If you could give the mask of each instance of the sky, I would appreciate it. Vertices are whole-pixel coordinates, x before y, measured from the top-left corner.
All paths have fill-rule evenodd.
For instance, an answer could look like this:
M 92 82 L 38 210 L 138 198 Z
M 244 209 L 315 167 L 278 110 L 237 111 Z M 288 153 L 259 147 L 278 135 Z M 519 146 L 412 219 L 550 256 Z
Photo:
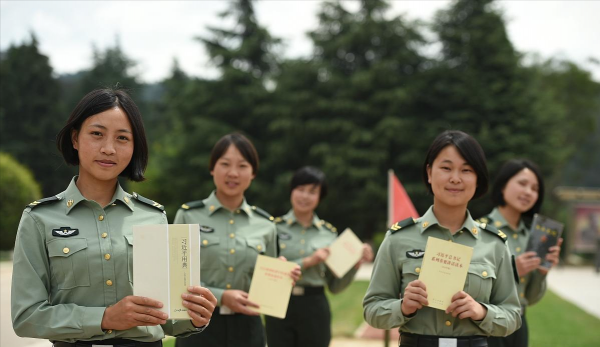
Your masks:
M 136 71 L 144 82 L 157 82 L 169 76 L 175 56 L 183 70 L 190 75 L 210 78 L 216 76 L 203 47 L 194 37 L 208 36 L 207 26 L 230 27 L 232 23 L 217 16 L 229 5 L 225 1 L 10 1 L 0 0 L 0 49 L 5 50 L 11 45 L 28 41 L 32 30 L 36 34 L 42 53 L 49 56 L 51 64 L 57 74 L 73 73 L 91 67 L 93 48 L 101 49 L 114 46 L 117 39 L 126 54 L 138 63 Z M 600 21 L 596 18 L 600 10 L 600 1 L 544 1 L 506 0 L 496 3 L 505 15 L 509 37 L 518 51 L 543 58 L 555 57 L 574 61 L 592 73 L 595 80 L 600 82 Z M 322 1 L 261 0 L 254 5 L 259 23 L 267 28 L 271 35 L 283 39 L 283 55 L 291 58 L 310 56 L 313 46 L 306 33 L 319 25 L 316 15 Z M 431 21 L 436 11 L 448 7 L 451 1 L 422 0 L 418 1 L 396 0 L 391 2 L 390 16 L 402 15 L 409 20 Z M 350 10 L 358 8 L 356 1 L 344 1 L 344 5 Z

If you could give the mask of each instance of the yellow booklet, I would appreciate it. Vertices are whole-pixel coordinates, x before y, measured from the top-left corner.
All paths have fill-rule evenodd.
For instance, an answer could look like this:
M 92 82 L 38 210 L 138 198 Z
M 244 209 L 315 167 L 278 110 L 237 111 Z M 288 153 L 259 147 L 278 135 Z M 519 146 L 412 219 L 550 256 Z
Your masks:
M 341 278 L 362 258 L 362 250 L 363 244 L 359 238 L 353 233 L 351 229 L 346 228 L 329 247 L 330 255 L 325 261 L 325 263 L 337 278 Z
M 283 319 L 286 315 L 292 289 L 293 280 L 290 276 L 291 271 L 297 266 L 297 264 L 266 256 L 258 255 L 249 292 L 248 300 L 252 301 L 260 306 L 259 308 L 249 307 L 251 309 L 260 313 Z
M 190 319 L 186 309 L 182 304 L 181 293 L 187 293 L 187 287 L 191 285 L 200 285 L 200 233 L 198 224 L 182 224 L 164 225 L 139 225 L 133 227 L 133 273 L 134 295 L 148 297 L 159 301 L 163 303 L 162 311 L 168 314 L 170 319 Z
M 428 297 L 429 306 L 437 309 L 444 310 L 451 304 L 451 298 L 458 292 L 463 290 L 473 251 L 473 248 L 433 237 L 429 237 L 427 243 L 420 272 L 419 279 L 426 285 Z

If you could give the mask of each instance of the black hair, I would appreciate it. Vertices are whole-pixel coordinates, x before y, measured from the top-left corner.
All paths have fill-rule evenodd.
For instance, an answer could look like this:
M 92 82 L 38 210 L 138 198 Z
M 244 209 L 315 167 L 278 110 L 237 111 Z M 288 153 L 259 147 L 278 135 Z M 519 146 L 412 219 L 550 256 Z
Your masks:
M 302 185 L 311 184 L 315 185 L 320 186 L 320 192 L 319 201 L 322 201 L 326 196 L 328 191 L 328 187 L 326 179 L 326 176 L 323 171 L 315 167 L 309 166 L 304 166 L 296 171 L 293 176 L 291 182 L 290 190 L 293 191 L 297 187 Z
M 525 159 L 513 159 L 504 163 L 500 169 L 494 182 L 492 189 L 491 199 L 495 207 L 496 206 L 505 206 L 506 202 L 503 195 L 503 190 L 510 179 L 522 170 L 526 168 L 532 171 L 538 179 L 538 196 L 537 200 L 530 210 L 527 211 L 521 214 L 526 217 L 533 217 L 534 214 L 539 212 L 544 198 L 544 182 L 540 170 L 536 164 L 529 160 Z
M 83 97 L 79 102 L 71 113 L 65 126 L 61 129 L 56 138 L 58 151 L 60 151 L 66 163 L 70 165 L 79 165 L 79 160 L 78 151 L 73 148 L 72 137 L 73 131 L 79 132 L 84 121 L 90 117 L 113 108 L 120 108 L 127 116 L 132 128 L 134 144 L 133 154 L 130 163 L 119 175 L 127 178 L 133 181 L 139 182 L 145 180 L 144 174 L 148 161 L 148 148 L 147 141 L 140 111 L 131 97 L 123 90 L 106 88 L 94 90 Z
M 257 174 L 259 166 L 259 156 L 252 142 L 245 136 L 239 133 L 230 133 L 219 139 L 212 149 L 209 161 L 209 170 L 213 171 L 217 161 L 222 157 L 229 147 L 230 145 L 234 145 L 238 150 L 247 162 L 251 165 L 254 175 Z
M 473 198 L 479 198 L 487 192 L 489 183 L 489 178 L 484 151 L 478 142 L 471 136 L 464 132 L 456 130 L 447 130 L 438 135 L 434 140 L 430 146 L 423 166 L 422 173 L 424 182 L 427 187 L 429 192 L 433 194 L 431 185 L 428 181 L 427 169 L 432 166 L 433 162 L 444 148 L 451 145 L 455 147 L 467 163 L 472 167 L 476 174 L 477 178 L 477 186 Z

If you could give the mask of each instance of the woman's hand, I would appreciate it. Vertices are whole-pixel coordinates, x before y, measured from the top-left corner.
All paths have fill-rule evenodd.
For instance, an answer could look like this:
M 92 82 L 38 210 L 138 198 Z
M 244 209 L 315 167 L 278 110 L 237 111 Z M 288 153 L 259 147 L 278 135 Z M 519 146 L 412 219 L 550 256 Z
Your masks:
M 516 260 L 517 271 L 520 276 L 524 276 L 530 272 L 536 269 L 541 264 L 541 259 L 537 255 L 537 253 L 533 251 L 529 251 L 522 254 L 516 257 L 515 262 Z
M 188 314 L 192 320 L 192 324 L 196 327 L 201 327 L 207 325 L 211 318 L 214 310 L 217 304 L 217 299 L 208 289 L 200 286 L 192 286 L 188 287 L 188 293 L 182 294 L 183 304 L 188 310 Z
M 372 248 L 369 244 L 365 243 L 363 243 L 362 248 L 362 256 L 358 263 L 356 264 L 355 268 L 358 269 L 363 263 L 372 262 L 374 257 Z
M 559 261 L 559 257 L 563 240 L 562 238 L 559 238 L 557 245 L 549 248 L 549 253 L 546 254 L 546 260 L 552 263 L 552 267 L 554 267 L 558 265 Z M 543 274 L 548 274 L 546 273 L 550 270 L 548 269 L 542 268 L 538 268 L 538 272 L 539 271 Z
M 326 248 L 322 248 L 318 249 L 310 256 L 303 258 L 303 267 L 305 268 L 309 268 L 317 265 L 325 261 L 329 256 L 330 252 L 328 247 L 324 247 Z
M 139 326 L 153 326 L 161 324 L 165 324 L 168 317 L 167 313 L 162 312 L 158 309 L 163 307 L 162 303 L 156 300 L 145 297 L 131 295 L 122 299 L 114 305 L 106 308 L 101 323 L 101 328 L 105 330 L 109 329 L 116 330 L 125 330 Z
M 403 299 L 401 306 L 401 310 L 404 316 L 408 316 L 411 315 L 424 306 L 428 305 L 426 287 L 424 283 L 418 280 L 416 280 L 409 283 L 405 289 Z
M 296 282 L 300 279 L 301 273 L 301 268 L 299 265 L 295 265 L 297 266 L 291 271 L 290 276 L 292 278 L 293 282 L 292 286 L 294 286 Z M 283 261 L 287 261 L 287 260 L 284 256 L 280 256 L 277 258 Z
M 463 291 L 460 291 L 454 295 L 451 300 L 451 305 L 446 309 L 446 313 L 458 318 L 461 319 L 471 318 L 473 320 L 478 321 L 484 319 L 487 313 L 487 308 L 473 299 L 470 295 Z
M 226 306 L 235 312 L 251 316 L 257 316 L 260 314 L 255 311 L 248 308 L 248 307 L 252 307 L 259 308 L 259 305 L 255 303 L 248 300 L 248 293 L 240 290 L 235 290 L 224 290 L 221 300 L 222 304 Z

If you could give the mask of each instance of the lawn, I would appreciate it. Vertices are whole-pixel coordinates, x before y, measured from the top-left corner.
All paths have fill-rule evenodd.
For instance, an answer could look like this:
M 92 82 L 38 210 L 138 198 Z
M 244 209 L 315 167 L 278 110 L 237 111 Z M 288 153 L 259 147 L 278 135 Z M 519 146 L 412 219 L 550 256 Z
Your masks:
M 527 312 L 527 318 L 529 326 L 530 342 L 530 347 L 589 347 L 600 346 L 600 319 L 590 315 L 576 306 L 562 299 L 549 290 L 541 302 L 531 307 Z M 334 337 L 351 337 L 363 321 L 362 314 L 362 300 L 368 286 L 368 281 L 354 281 L 344 292 L 335 295 L 327 293 L 332 311 L 332 333 Z M 165 340 L 164 347 L 174 347 L 174 339 Z

